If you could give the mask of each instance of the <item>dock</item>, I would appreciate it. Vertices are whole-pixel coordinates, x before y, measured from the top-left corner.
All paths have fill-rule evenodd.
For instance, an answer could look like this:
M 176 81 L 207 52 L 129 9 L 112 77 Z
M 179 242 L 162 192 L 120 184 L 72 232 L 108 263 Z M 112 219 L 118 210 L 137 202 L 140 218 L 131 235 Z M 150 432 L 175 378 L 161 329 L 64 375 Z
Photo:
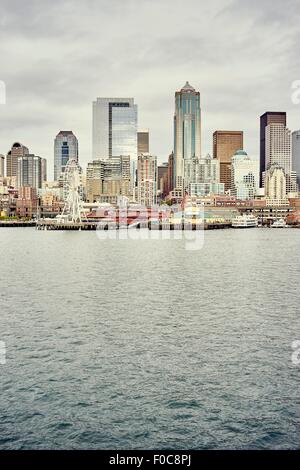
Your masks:
M 190 230 L 194 231 L 199 230 L 210 230 L 231 228 L 232 223 L 228 221 L 224 222 L 213 222 L 197 223 L 171 223 L 167 224 L 161 221 L 156 223 L 144 221 L 132 224 L 128 223 L 125 226 L 123 220 L 121 225 L 116 222 L 94 221 L 85 221 L 80 223 L 64 222 L 57 222 L 56 220 L 50 221 L 41 220 L 36 223 L 36 229 L 39 230 L 78 231 L 113 230 L 121 230 L 126 229 L 130 230 L 137 229 L 146 229 L 159 231 L 166 230 L 174 231 L 175 230 Z

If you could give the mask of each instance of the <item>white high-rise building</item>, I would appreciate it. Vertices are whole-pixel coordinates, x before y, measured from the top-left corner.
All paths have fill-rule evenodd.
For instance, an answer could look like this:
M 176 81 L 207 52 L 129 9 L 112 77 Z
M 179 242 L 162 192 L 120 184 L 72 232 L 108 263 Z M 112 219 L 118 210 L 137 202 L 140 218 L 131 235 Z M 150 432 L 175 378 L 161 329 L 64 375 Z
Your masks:
M 62 173 L 64 173 L 67 164 L 69 160 L 75 160 L 78 164 L 78 141 L 76 137 L 72 131 L 60 131 L 56 137 L 54 143 L 54 180 L 58 181 Z
M 297 178 L 297 182 L 300 189 L 300 130 L 297 130 L 292 133 L 292 168 L 295 173 L 296 171 Z
M 279 165 L 283 170 L 285 174 L 287 182 L 286 189 L 287 193 L 296 190 L 292 186 L 292 181 L 291 177 L 292 169 L 292 135 L 290 130 L 282 123 L 271 123 L 265 128 L 266 170 L 270 169 L 273 164 Z
M 235 196 L 237 199 L 244 200 L 249 200 L 254 198 L 256 194 L 259 187 L 259 161 L 251 159 L 244 150 L 238 150 L 232 158 L 231 175 L 231 194 Z
M 134 102 L 134 98 L 98 98 L 93 103 L 93 159 L 106 158 L 123 155 L 129 155 L 132 162 L 136 162 L 137 158 L 137 106 Z
M 184 162 L 184 172 L 185 176 L 184 181 L 185 189 L 189 195 L 199 195 L 220 194 L 224 194 L 224 183 L 220 183 L 220 163 L 218 159 L 210 157 L 209 153 L 206 157 L 200 158 L 186 159 Z

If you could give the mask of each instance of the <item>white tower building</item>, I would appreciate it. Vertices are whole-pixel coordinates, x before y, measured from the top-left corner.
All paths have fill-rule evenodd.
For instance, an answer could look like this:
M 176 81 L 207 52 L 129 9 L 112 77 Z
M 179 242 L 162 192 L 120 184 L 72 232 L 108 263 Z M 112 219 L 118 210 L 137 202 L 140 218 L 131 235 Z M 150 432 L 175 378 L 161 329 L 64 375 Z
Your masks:
M 272 123 L 265 127 L 266 163 L 266 170 L 270 169 L 273 164 L 279 165 L 284 171 L 286 179 L 286 189 L 287 193 L 295 190 L 292 184 L 292 180 L 291 176 L 292 170 L 292 137 L 291 132 L 283 123 Z

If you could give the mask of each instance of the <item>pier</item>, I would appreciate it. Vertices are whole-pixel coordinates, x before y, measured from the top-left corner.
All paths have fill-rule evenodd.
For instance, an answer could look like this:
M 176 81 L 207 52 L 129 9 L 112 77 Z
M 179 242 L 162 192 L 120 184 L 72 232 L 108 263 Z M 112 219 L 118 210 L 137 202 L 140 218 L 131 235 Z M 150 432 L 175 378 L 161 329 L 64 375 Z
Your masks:
M 169 223 L 167 224 L 161 221 L 157 221 L 157 223 L 144 221 L 124 224 L 124 221 L 120 224 L 117 222 L 101 221 L 88 221 L 73 223 L 75 222 L 59 222 L 55 220 L 51 221 L 40 220 L 36 224 L 36 230 L 59 230 L 70 231 L 113 230 L 121 230 L 125 229 L 129 230 L 138 229 L 146 229 L 159 231 L 164 230 L 168 230 L 172 231 L 177 230 L 190 230 L 194 231 L 199 230 L 210 230 L 231 228 L 232 223 L 228 221 L 224 222 L 213 222 L 197 223 L 183 222 Z
M 0 220 L 0 227 L 12 228 L 13 227 L 35 227 L 36 225 L 36 221 L 32 221 L 14 220 Z

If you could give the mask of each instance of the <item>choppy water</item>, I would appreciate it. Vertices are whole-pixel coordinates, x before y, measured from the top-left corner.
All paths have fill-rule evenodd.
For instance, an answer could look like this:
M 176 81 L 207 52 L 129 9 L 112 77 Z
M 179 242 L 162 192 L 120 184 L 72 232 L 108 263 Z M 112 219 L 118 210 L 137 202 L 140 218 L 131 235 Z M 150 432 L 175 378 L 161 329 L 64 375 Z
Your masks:
M 298 448 L 300 441 L 300 366 L 291 364 L 292 342 L 300 339 L 299 289 L 300 259 L 300 230 L 251 229 L 206 232 L 203 250 L 187 252 L 184 240 L 99 241 L 94 232 L 40 232 L 28 229 L 0 229 L 1 255 L 0 286 L 0 340 L 6 343 L 6 364 L 0 366 L 0 448 L 12 449 L 45 448 L 201 449 L 232 448 Z

